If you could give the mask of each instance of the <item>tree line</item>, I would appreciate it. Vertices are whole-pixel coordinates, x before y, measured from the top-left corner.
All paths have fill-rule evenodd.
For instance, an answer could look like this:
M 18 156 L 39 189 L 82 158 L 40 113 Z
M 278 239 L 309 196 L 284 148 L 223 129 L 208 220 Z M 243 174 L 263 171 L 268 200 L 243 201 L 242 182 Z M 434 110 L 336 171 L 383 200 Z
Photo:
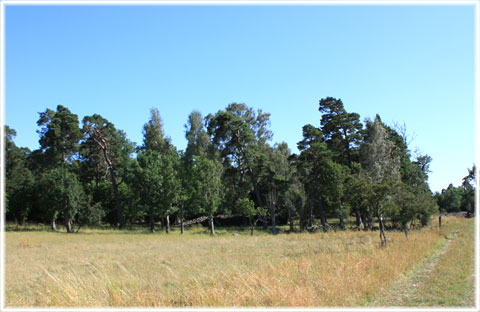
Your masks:
M 329 229 L 327 218 L 338 218 L 338 227 L 344 230 L 346 217 L 354 216 L 357 229 L 371 229 L 375 219 L 379 225 L 382 242 L 386 246 L 385 227 L 407 231 L 414 224 L 427 225 L 431 217 L 443 204 L 444 193 L 433 195 L 427 182 L 431 157 L 427 155 L 413 156 L 409 149 L 405 127 L 393 128 L 383 123 L 379 115 L 362 123 L 358 113 L 348 113 L 340 99 L 329 97 L 319 100 L 320 126 L 306 125 L 302 128 L 303 138 L 297 145 L 300 154 L 293 154 L 285 142 L 271 145 L 270 114 L 238 103 L 233 103 L 213 114 L 203 116 L 197 111 L 191 112 L 185 125 L 185 136 L 188 142 L 185 151 L 178 150 L 164 132 L 162 120 L 158 108 L 151 109 L 151 117 L 143 127 L 143 142 L 139 146 L 129 140 L 124 132 L 99 114 L 87 116 L 79 123 L 78 116 L 63 106 L 39 113 L 38 128 L 40 148 L 33 151 L 15 146 L 15 131 L 5 125 L 6 219 L 22 223 L 26 221 L 48 223 L 55 230 L 60 219 L 69 233 L 85 225 L 106 223 L 122 229 L 128 224 L 146 224 L 153 233 L 158 222 L 169 232 L 171 222 L 179 223 L 182 234 L 184 220 L 208 215 L 210 232 L 214 235 L 214 216 L 220 214 L 241 214 L 249 220 L 252 231 L 257 223 L 277 234 L 276 224 L 289 224 L 289 231 L 301 231 L 314 228 L 318 219 L 320 228 Z M 473 211 L 473 177 L 465 180 L 466 205 Z

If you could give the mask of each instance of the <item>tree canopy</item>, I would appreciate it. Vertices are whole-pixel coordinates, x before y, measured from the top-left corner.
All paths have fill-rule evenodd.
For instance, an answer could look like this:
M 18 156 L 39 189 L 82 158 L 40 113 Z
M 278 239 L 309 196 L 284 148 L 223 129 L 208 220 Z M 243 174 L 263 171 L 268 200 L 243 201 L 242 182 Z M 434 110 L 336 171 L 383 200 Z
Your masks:
M 21 222 L 50 222 L 55 230 L 57 219 L 63 219 L 68 232 L 72 232 L 74 225 L 107 223 L 122 228 L 130 224 L 146 224 L 153 233 L 159 221 L 169 232 L 171 219 L 183 229 L 185 220 L 206 216 L 209 220 L 210 233 L 215 235 L 216 216 L 220 214 L 239 214 L 249 220 L 252 227 L 260 220 L 264 228 L 271 226 L 275 235 L 278 225 L 289 224 L 288 231 L 315 230 L 318 222 L 323 230 L 334 228 L 347 229 L 347 218 L 355 217 L 355 229 L 374 229 L 373 219 L 378 218 L 382 241 L 386 245 L 385 228 L 398 228 L 406 231 L 414 224 L 427 225 L 433 213 L 466 211 L 474 214 L 474 200 L 476 167 L 469 168 L 461 186 L 450 185 L 440 193 L 432 194 L 428 184 L 429 167 L 433 159 L 428 155 L 412 156 L 405 131 L 385 124 L 378 115 L 362 124 L 358 113 L 348 112 L 341 99 L 327 97 L 319 101 L 319 121 L 317 125 L 306 124 L 301 129 L 303 137 L 297 144 L 299 154 L 293 154 L 285 142 L 271 144 L 273 134 L 270 128 L 270 114 L 241 103 L 233 103 L 206 117 L 194 110 L 188 117 L 185 129 L 186 151 L 178 151 L 163 129 L 163 121 L 157 108 L 150 109 L 150 119 L 143 125 L 143 141 L 140 146 L 130 141 L 125 133 L 104 117 L 97 114 L 83 117 L 81 130 L 77 116 L 60 104 L 55 111 L 48 109 L 39 114 L 38 129 L 40 147 L 34 151 L 14 145 L 15 130 L 5 126 L 6 219 Z

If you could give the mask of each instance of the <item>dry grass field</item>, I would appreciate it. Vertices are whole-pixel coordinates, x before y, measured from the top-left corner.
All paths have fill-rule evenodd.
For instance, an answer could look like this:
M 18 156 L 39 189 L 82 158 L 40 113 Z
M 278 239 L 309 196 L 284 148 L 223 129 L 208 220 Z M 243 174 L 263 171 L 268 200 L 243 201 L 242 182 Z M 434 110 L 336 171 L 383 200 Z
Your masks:
M 180 307 L 217 306 L 221 307 L 260 306 L 285 306 L 347 307 L 364 305 L 378 294 L 389 288 L 396 279 L 441 247 L 450 233 L 471 226 L 472 220 L 448 217 L 440 230 L 436 225 L 411 232 L 408 241 L 402 232 L 388 232 L 389 245 L 387 249 L 381 248 L 377 232 L 341 232 L 268 235 L 261 233 L 252 237 L 245 232 L 238 236 L 220 228 L 218 236 L 210 237 L 202 227 L 192 228 L 182 236 L 176 231 L 170 234 L 103 230 L 86 230 L 78 234 L 55 233 L 46 231 L 6 232 L 6 307 Z

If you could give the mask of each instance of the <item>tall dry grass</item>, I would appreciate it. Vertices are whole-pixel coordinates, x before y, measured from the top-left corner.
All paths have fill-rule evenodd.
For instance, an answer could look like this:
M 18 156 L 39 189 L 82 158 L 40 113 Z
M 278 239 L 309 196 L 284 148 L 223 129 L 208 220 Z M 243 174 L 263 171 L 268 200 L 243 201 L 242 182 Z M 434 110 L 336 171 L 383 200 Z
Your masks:
M 104 231 L 74 235 L 46 232 L 6 232 L 6 306 L 11 307 L 77 307 L 114 307 L 135 306 L 139 307 L 186 306 L 357 306 L 391 283 L 397 276 L 429 254 L 447 233 L 464 221 L 451 217 L 446 220 L 441 230 L 434 226 L 411 232 L 408 241 L 401 232 L 388 232 L 389 244 L 388 249 L 380 248 L 378 232 L 341 232 L 333 233 L 264 235 L 252 237 L 248 235 L 235 236 L 225 235 L 210 237 L 192 231 L 182 237 L 178 232 L 168 236 L 164 234 L 133 234 Z

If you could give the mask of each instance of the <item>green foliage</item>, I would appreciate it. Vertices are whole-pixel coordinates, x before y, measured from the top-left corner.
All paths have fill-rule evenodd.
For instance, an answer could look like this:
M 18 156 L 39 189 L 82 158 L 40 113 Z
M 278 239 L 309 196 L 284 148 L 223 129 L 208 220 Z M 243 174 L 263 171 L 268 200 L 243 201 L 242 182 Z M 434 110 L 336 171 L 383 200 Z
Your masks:
M 350 206 L 346 200 L 347 192 L 347 180 L 349 177 L 349 168 L 345 166 L 329 160 L 327 160 L 321 167 L 320 172 L 321 182 L 323 193 L 323 197 L 327 207 L 330 207 L 331 213 L 335 216 L 345 218 L 350 214 Z
M 472 169 L 468 169 L 468 175 L 464 177 L 462 185 L 463 191 L 461 203 L 461 207 L 462 211 L 466 211 L 471 214 L 474 213 L 475 207 L 475 183 L 476 171 L 476 167 L 477 166 L 473 165 Z
M 62 166 L 51 170 L 46 176 L 45 181 L 46 191 L 43 195 L 45 203 L 50 209 L 50 214 L 54 216 L 58 213 L 62 214 L 66 222 L 73 220 L 85 202 L 85 196 L 84 191 L 76 175 L 72 172 L 68 170 L 65 166 Z
M 393 211 L 390 216 L 393 223 L 398 223 L 405 230 L 409 224 L 415 220 L 419 220 L 422 225 L 427 225 L 430 221 L 432 214 L 438 211 L 438 208 L 429 190 L 419 189 L 412 189 L 404 184 L 402 183 L 398 183 L 392 188 L 395 204 L 397 209 Z
M 265 146 L 267 141 L 271 138 L 272 134 L 269 128 L 269 114 L 263 113 L 260 109 L 255 113 L 253 109 L 248 107 L 244 104 L 238 104 L 234 103 L 227 106 L 224 111 L 219 111 L 213 116 L 211 115 L 207 116 L 207 131 L 211 138 L 212 143 L 217 147 L 225 167 L 225 174 L 229 176 L 229 179 L 237 185 L 240 184 L 239 190 L 243 190 L 245 186 L 244 182 L 246 174 L 250 176 L 251 181 L 258 206 L 263 207 L 263 201 L 259 184 L 262 184 L 260 173 L 263 169 L 263 163 L 266 156 L 265 152 L 268 148 Z M 234 195 L 229 204 L 234 205 L 234 201 L 242 196 L 237 191 L 233 191 Z M 231 189 L 235 190 L 236 186 Z
M 371 188 L 371 184 L 366 176 L 361 174 L 350 175 L 347 181 L 345 199 L 349 204 L 354 211 L 359 211 L 360 215 L 365 216 L 374 215 L 375 212 L 370 204 L 370 199 L 372 190 Z
M 156 216 L 160 216 L 164 207 L 160 207 L 163 198 L 164 180 L 162 173 L 163 161 L 162 156 L 158 151 L 149 150 L 144 153 L 139 153 L 137 158 L 138 164 L 137 170 L 135 176 L 135 185 L 137 186 L 135 189 L 138 195 L 140 204 L 146 208 L 146 212 L 149 211 Z
M 441 212 L 454 212 L 465 211 L 470 214 L 474 213 L 475 207 L 475 187 L 476 167 L 477 166 L 473 165 L 472 169 L 468 169 L 468 175 L 463 178 L 462 185 L 458 187 L 454 187 L 451 183 L 447 188 L 442 190 L 441 193 L 436 193 L 434 197 L 436 200 L 438 205 Z
M 245 216 L 251 220 L 255 217 L 263 212 L 263 210 L 259 210 L 261 209 L 255 207 L 255 203 L 249 199 L 245 198 L 243 198 L 238 200 L 237 204 L 237 208 L 240 213 Z
M 70 112 L 69 109 L 59 104 L 56 112 L 49 109 L 42 113 L 40 113 L 40 117 L 37 123 L 41 128 L 38 132 L 40 136 L 39 142 L 42 150 L 45 156 L 46 163 L 48 163 L 51 168 L 62 162 L 71 161 L 72 157 L 78 150 L 78 144 L 82 136 L 82 134 L 79 127 L 78 116 Z
M 340 99 L 328 97 L 319 101 L 319 110 L 322 115 L 319 126 L 305 125 L 302 129 L 303 139 L 298 143 L 299 155 L 293 155 L 285 142 L 271 146 L 270 115 L 242 104 L 232 103 L 222 110 L 203 118 L 199 112 L 193 111 L 188 117 L 185 135 L 188 142 L 185 153 L 177 151 L 165 135 L 159 109 L 151 109 L 151 118 L 143 127 L 143 145 L 137 146 L 128 140 L 126 134 L 100 115 L 96 114 L 84 117 L 82 132 L 78 127 L 78 117 L 62 106 L 58 106 L 56 112 L 48 109 L 41 114 L 38 122 L 41 149 L 33 151 L 16 147 L 13 141 L 15 131 L 7 127 L 5 131 L 6 199 L 7 219 L 23 222 L 28 219 L 38 221 L 51 221 L 59 216 L 73 220 L 82 225 L 105 222 L 122 227 L 126 222 L 135 223 L 149 220 L 152 227 L 156 220 L 169 216 L 192 218 L 207 214 L 240 213 L 252 219 L 257 216 L 266 225 L 267 210 L 262 203 L 270 204 L 270 215 L 281 224 L 288 219 L 293 230 L 293 218 L 299 217 L 301 229 L 309 222 L 313 223 L 318 215 L 324 225 L 327 217 L 338 217 L 342 220 L 352 214 L 370 221 L 372 216 L 383 216 L 395 226 L 404 228 L 415 220 L 425 225 L 439 207 L 443 211 L 474 211 L 475 168 L 470 169 L 461 187 L 451 186 L 433 199 L 427 182 L 431 157 L 423 154 L 412 160 L 404 131 L 399 132 L 381 122 L 379 115 L 363 129 L 357 113 L 348 113 Z
M 82 144 L 83 153 L 82 157 L 93 157 L 88 161 L 94 165 L 92 172 L 98 186 L 99 182 L 98 169 L 102 167 L 98 164 L 103 161 L 105 173 L 105 176 L 109 175 L 113 187 L 117 216 L 117 222 L 121 229 L 125 224 L 124 209 L 120 195 L 119 186 L 123 182 L 122 177 L 127 175 L 129 170 L 133 163 L 130 157 L 134 150 L 134 143 L 130 142 L 123 131 L 115 129 L 114 125 L 100 115 L 95 114 L 91 116 L 86 116 L 83 120 L 83 132 L 86 138 Z
M 170 138 L 166 137 L 163 130 L 163 123 L 159 112 L 157 108 L 150 109 L 151 117 L 149 121 L 144 125 L 143 130 L 143 134 L 144 136 L 143 141 L 143 145 L 141 148 L 143 151 L 150 150 L 156 151 L 161 153 L 166 152 L 171 147 Z
M 195 156 L 193 164 L 193 177 L 194 189 L 193 200 L 196 204 L 198 209 L 202 212 L 211 215 L 215 214 L 221 202 L 223 193 L 222 175 L 223 171 L 222 165 L 217 161 L 199 156 Z
M 460 187 L 455 187 L 451 183 L 447 188 L 442 190 L 440 194 L 436 194 L 436 198 L 439 208 L 441 212 L 457 212 L 461 211 L 461 204 L 463 189 Z
M 35 183 L 33 174 L 27 167 L 27 157 L 29 153 L 29 150 L 20 148 L 16 146 L 13 140 L 16 135 L 16 131 L 5 125 L 5 176 L 6 180 L 5 187 L 5 210 L 7 214 L 7 218 L 11 218 L 21 223 L 25 222 L 31 210 L 33 199 L 34 183 Z
M 147 150 L 146 152 L 138 154 L 138 166 L 136 169 L 134 180 L 136 193 L 139 199 L 139 204 L 143 207 L 144 215 L 149 215 L 152 223 L 154 218 L 161 218 L 176 211 L 181 199 L 181 181 L 179 175 L 180 160 L 177 151 L 172 148 L 162 153 L 154 150 Z
M 200 112 L 194 111 L 188 116 L 188 122 L 185 126 L 186 131 L 185 136 L 188 142 L 185 153 L 185 158 L 190 161 L 192 161 L 194 156 L 206 157 L 209 152 L 211 153 L 211 145 L 209 136 L 204 128 L 204 120 Z
M 347 166 L 352 170 L 352 162 L 357 161 L 358 157 L 357 148 L 361 138 L 360 131 L 362 129 L 362 125 L 359 119 L 360 116 L 356 113 L 347 113 L 341 100 L 330 97 L 328 97 L 319 101 L 319 110 L 322 114 L 320 131 L 322 131 L 326 142 L 329 148 L 335 155 L 339 162 Z
M 92 196 L 90 195 L 85 197 L 84 202 L 80 206 L 77 215 L 76 222 L 78 226 L 77 233 L 81 226 L 86 225 L 101 225 L 102 221 L 105 216 L 105 212 L 102 207 L 100 202 L 94 203 L 92 201 Z
M 323 133 L 319 129 L 314 127 L 311 125 L 305 125 L 303 128 L 303 140 L 297 143 L 300 154 L 296 162 L 296 167 L 301 177 L 301 181 L 304 185 L 306 196 L 307 194 L 306 202 L 310 208 L 310 221 L 312 221 L 313 206 L 319 207 L 322 224 L 325 223 L 325 213 L 322 200 L 323 190 L 321 189 L 322 185 L 321 167 L 333 156 L 332 151 L 328 149 L 327 145 L 324 141 Z M 301 217 L 301 224 L 304 221 L 305 213 L 302 212 Z

